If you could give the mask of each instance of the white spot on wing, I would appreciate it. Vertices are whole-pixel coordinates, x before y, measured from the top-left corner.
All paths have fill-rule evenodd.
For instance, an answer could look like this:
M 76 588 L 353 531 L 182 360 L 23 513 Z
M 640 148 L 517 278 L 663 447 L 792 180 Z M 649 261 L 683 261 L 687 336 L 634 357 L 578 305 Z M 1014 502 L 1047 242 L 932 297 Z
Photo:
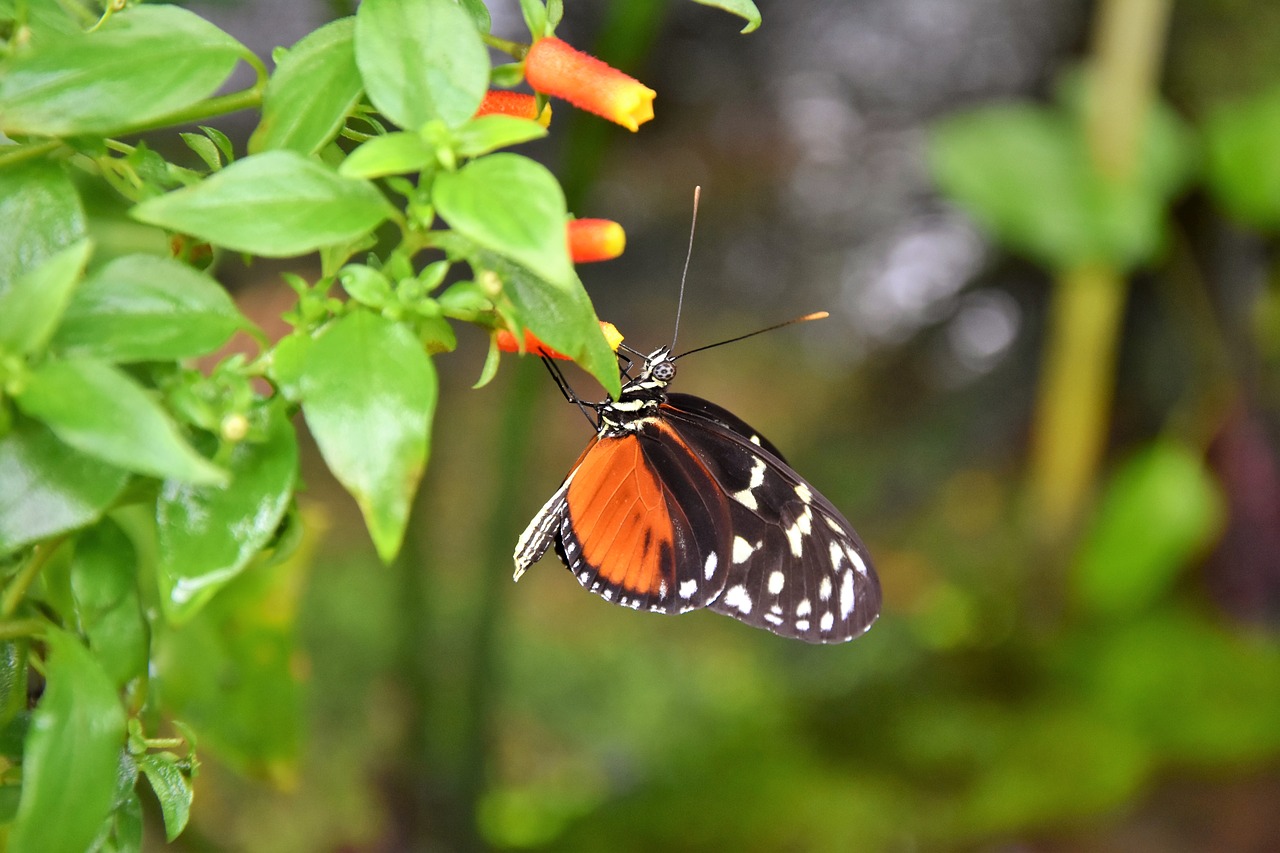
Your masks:
M 749 440 L 754 444 L 761 447 L 761 440 L 758 435 L 752 434 Z
M 832 629 L 834 622 L 834 615 L 830 612 L 825 612 L 821 618 L 820 623 L 820 629 L 826 633 Z
M 847 619 L 852 612 L 855 604 L 854 597 L 854 590 L 853 569 L 845 570 L 839 595 L 839 602 L 842 619 Z
M 771 612 L 764 615 L 764 619 L 772 625 L 781 625 L 784 619 L 779 615 L 775 614 Z
M 603 598 L 607 601 L 612 601 L 614 593 L 612 589 L 605 589 L 601 594 Z
M 758 509 L 758 503 L 753 491 L 764 483 L 766 464 L 763 458 L 756 457 L 753 464 L 749 482 L 745 489 L 732 493 L 732 498 L 753 511 Z
M 794 524 L 784 529 L 784 532 L 788 541 L 791 552 L 797 558 L 801 557 L 803 552 L 803 542 L 804 536 L 799 528 L 798 524 Z
M 800 631 L 806 631 L 810 628 L 810 623 L 808 619 L 798 619 L 795 624 L 795 628 Z
M 798 603 L 796 610 L 796 615 L 799 617 L 804 617 L 809 615 L 812 611 L 811 599 L 805 598 Z
M 819 597 L 822 601 L 826 601 L 830 599 L 832 592 L 832 583 L 830 577 L 824 576 L 820 582 L 819 593 Z
M 795 492 L 802 502 L 808 505 L 811 501 L 813 496 L 812 491 L 804 484 L 803 483 L 795 485 Z
M 712 552 L 708 556 L 705 562 L 704 569 L 704 576 L 706 580 L 711 580 L 718 565 L 718 558 L 716 553 Z
M 778 595 L 784 587 L 785 583 L 785 576 L 781 571 L 775 570 L 769 576 L 767 584 L 768 592 L 772 595 Z
M 852 546 L 848 546 L 845 551 L 849 557 L 851 562 L 856 570 L 864 576 L 868 576 L 868 569 L 863 559 Z
M 680 583 L 679 591 L 680 597 L 686 599 L 690 599 L 697 590 L 698 584 L 695 579 L 689 579 Z
M 731 493 L 733 499 L 752 511 L 758 510 L 758 504 L 754 495 L 749 489 Z
M 740 564 L 746 561 L 754 551 L 756 547 L 740 536 L 735 536 L 733 543 L 733 550 L 732 561 L 736 564 Z
M 753 603 L 746 589 L 743 585 L 739 584 L 727 589 L 723 597 L 723 601 L 726 606 L 734 607 L 744 614 L 749 614 L 753 608 Z
M 844 528 L 837 522 L 829 516 L 823 515 L 823 518 L 829 528 L 834 532 L 844 535 Z
M 843 558 L 843 551 L 839 542 L 834 541 L 830 543 L 829 554 L 833 569 L 838 570 Z

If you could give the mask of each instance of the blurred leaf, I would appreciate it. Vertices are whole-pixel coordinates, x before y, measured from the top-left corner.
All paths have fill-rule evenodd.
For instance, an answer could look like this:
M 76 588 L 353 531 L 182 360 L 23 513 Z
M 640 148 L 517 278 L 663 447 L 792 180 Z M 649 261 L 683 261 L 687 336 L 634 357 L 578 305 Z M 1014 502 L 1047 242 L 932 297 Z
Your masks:
M 367 140 L 351 152 L 339 168 L 339 173 L 347 177 L 360 178 L 370 178 L 421 171 L 435 162 L 435 152 L 418 133 L 404 131 L 390 133 Z
M 178 261 L 149 255 L 129 255 L 115 259 L 88 277 L 76 291 L 51 346 L 64 354 L 121 362 L 175 360 L 209 353 L 221 346 L 237 330 L 248 325 L 223 287 L 210 277 Z
M 24 418 L 18 420 L 6 435 L 0 437 L 0 481 L 6 485 L 0 492 L 0 557 L 41 540 L 91 524 L 112 504 L 130 476 L 126 471 L 75 451 L 61 442 L 43 425 Z
M 26 710 L 28 702 L 28 681 L 29 639 L 9 640 L 0 643 L 0 727 L 8 726 L 19 713 Z
M 173 5 L 133 6 L 114 15 L 93 32 L 42 40 L 31 50 L 13 55 L 0 79 L 0 129 L 6 133 L 63 136 L 80 134 L 111 135 L 152 121 L 213 95 L 226 79 L 245 50 L 235 39 L 195 14 Z
M 1280 750 L 1280 729 L 1274 722 L 1280 718 L 1280 646 L 1271 638 L 1235 636 L 1197 613 L 1165 609 L 1134 623 L 1117 623 L 1110 631 L 1083 630 L 1076 643 L 1063 649 L 1065 659 L 1078 669 L 1088 698 L 1109 719 L 1126 726 L 1168 762 L 1213 765 L 1263 760 Z
M 8 841 L 10 849 L 27 853 L 84 853 L 96 837 L 113 804 L 119 760 L 125 741 L 125 716 L 113 684 L 94 657 L 73 636 L 51 626 L 44 635 L 50 652 L 46 662 L 46 689 L 33 716 L 25 747 L 21 801 Z
M 8 290 L 0 294 L 0 350 L 19 355 L 37 352 L 45 346 L 60 321 L 92 251 L 92 241 L 83 239 L 58 252 L 18 278 Z
M 747 21 L 741 32 L 745 34 L 755 31 L 761 24 L 761 15 L 752 0 L 694 0 L 694 2 L 704 5 L 722 9 L 743 18 Z
M 403 129 L 415 132 L 435 118 L 454 128 L 473 117 L 488 86 L 489 58 L 471 15 L 451 0 L 365 0 L 357 10 L 355 30 L 355 57 L 372 105 Z
M 482 33 L 489 33 L 491 29 L 491 16 L 483 0 L 459 0 L 461 6 L 471 15 L 477 30 Z
M 160 477 L 170 477 L 196 483 L 210 483 L 225 480 L 225 474 L 192 449 L 171 417 L 135 380 L 108 364 L 89 360 L 48 361 L 30 374 L 26 387 L 14 396 L 20 408 L 30 416 L 42 421 L 65 443 L 85 453 L 129 470 Z
M 1220 108 L 1211 115 L 1205 126 L 1208 152 L 1208 183 L 1218 200 L 1233 217 L 1254 227 L 1269 231 L 1280 229 L 1280 160 L 1275 156 L 1280 147 L 1280 87 L 1251 99 Z
M 240 572 L 272 540 L 291 501 L 297 476 L 298 452 L 295 431 L 281 405 L 266 405 L 253 416 L 262 420 L 263 442 L 238 442 L 225 463 L 231 479 L 224 485 L 198 485 L 166 479 L 157 502 L 158 577 L 165 614 L 172 623 L 188 621 L 215 593 Z
M 210 171 L 217 171 L 223 165 L 218 147 L 208 136 L 194 133 L 184 132 L 179 134 L 182 140 L 206 165 Z
M 930 150 L 932 170 L 943 191 L 970 212 L 1000 242 L 1055 270 L 1101 264 L 1127 269 L 1151 260 L 1163 241 L 1166 203 L 1186 180 L 1192 163 L 1189 135 L 1169 109 L 1157 104 L 1150 112 L 1135 173 L 1128 181 L 1114 182 L 1103 177 L 1094 169 L 1079 116 L 1068 107 L 1043 108 L 1024 103 L 974 109 L 946 119 L 934 127 Z
M 141 221 L 194 236 L 220 246 L 270 257 L 288 257 L 357 239 L 380 224 L 392 210 L 377 188 L 368 182 L 341 177 L 329 167 L 291 151 L 270 151 L 242 158 L 198 184 L 150 199 L 133 208 L 130 215 Z
M 547 135 L 547 129 L 534 120 L 504 115 L 488 115 L 474 118 L 459 128 L 455 135 L 458 154 L 463 157 L 477 157 L 498 149 L 541 138 Z
M 87 638 L 91 649 L 115 685 L 121 688 L 134 678 L 145 674 L 149 656 L 148 629 L 139 598 L 138 583 L 138 559 L 131 542 L 115 523 L 106 519 L 80 535 L 77 539 L 70 569 L 70 581 L 80 629 Z
M 497 274 L 503 283 L 504 293 L 515 307 L 517 322 L 550 347 L 570 357 L 600 382 L 607 392 L 615 397 L 621 392 L 617 359 L 604 337 L 589 297 L 580 283 L 567 290 L 544 280 L 518 265 L 486 252 L 481 254 L 477 263 Z
M 160 804 L 165 827 L 167 840 L 171 842 L 182 832 L 188 822 L 193 795 L 191 780 L 180 769 L 174 756 L 166 753 L 146 753 L 138 758 L 139 767 L 146 776 Z
M 4 295 L 23 274 L 39 266 L 56 253 L 83 238 L 85 231 L 85 216 L 75 187 L 60 164 L 45 162 L 31 162 L 0 169 L 0 295 Z
M 263 99 L 262 119 L 248 142 L 250 153 L 279 149 L 286 149 L 309 155 L 317 153 L 336 136 L 361 97 L 362 83 L 355 61 L 354 42 L 355 18 L 347 17 L 332 22 L 307 35 L 291 48 L 280 61 L 269 81 Z
M 471 161 L 456 172 L 443 172 L 436 177 L 433 188 L 433 200 L 441 217 L 460 234 L 482 247 L 515 261 L 550 283 L 566 291 L 574 290 L 576 279 L 568 251 L 565 200 L 557 179 L 543 166 L 523 156 L 507 153 L 498 153 Z
M 1222 526 L 1226 509 L 1217 485 L 1199 456 L 1184 446 L 1170 442 L 1159 442 L 1134 455 L 1115 472 L 1105 489 L 1086 535 L 1072 575 L 1076 597 L 1089 612 L 1116 615 L 1148 609 L 1170 586 L 1194 555 L 1205 550 Z
M 412 501 L 426 463 L 437 393 L 436 370 L 414 333 L 406 326 L 359 309 L 331 323 L 310 345 L 302 378 L 303 412 L 328 467 L 358 502 L 379 555 L 389 562 L 400 548 Z

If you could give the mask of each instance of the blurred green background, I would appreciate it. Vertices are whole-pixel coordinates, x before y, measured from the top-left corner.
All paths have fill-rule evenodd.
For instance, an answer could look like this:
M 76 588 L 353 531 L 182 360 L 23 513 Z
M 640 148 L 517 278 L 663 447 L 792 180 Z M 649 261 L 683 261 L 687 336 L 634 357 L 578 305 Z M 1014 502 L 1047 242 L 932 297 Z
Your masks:
M 743 37 L 734 18 L 683 1 L 568 2 L 562 37 L 630 71 L 658 91 L 655 120 L 633 135 L 557 103 L 550 138 L 529 148 L 563 179 L 574 213 L 620 220 L 630 241 L 622 260 L 580 269 L 598 310 L 642 350 L 669 340 L 695 184 L 704 189 L 680 341 L 690 348 L 824 307 L 833 317 L 683 361 L 678 389 L 716 399 L 761 430 L 856 524 L 876 560 L 885 589 L 885 615 L 867 636 L 843 647 L 806 647 L 704 612 L 670 619 L 610 606 L 583 590 L 550 558 L 513 586 L 510 554 L 519 531 L 559 482 L 590 434 L 536 364 L 507 360 L 492 386 L 472 392 L 487 342 L 463 330 L 459 352 L 439 359 L 443 384 L 432 458 L 404 557 L 390 568 L 376 561 L 353 504 L 311 452 L 304 462 L 307 539 L 297 559 L 243 576 L 177 637 L 164 686 L 203 739 L 192 825 L 174 846 L 190 850 L 382 850 L 1117 851 L 1275 850 L 1280 843 L 1280 297 L 1276 255 L 1280 199 L 1280 7 L 1271 0 L 779 0 L 760 3 L 765 26 Z M 266 57 L 352 4 L 301 0 L 189 3 Z M 220 271 L 252 316 L 268 328 L 289 302 L 276 265 L 246 268 L 231 258 Z M 495 34 L 519 33 L 518 3 L 492 3 Z M 223 127 L 247 137 L 253 117 Z

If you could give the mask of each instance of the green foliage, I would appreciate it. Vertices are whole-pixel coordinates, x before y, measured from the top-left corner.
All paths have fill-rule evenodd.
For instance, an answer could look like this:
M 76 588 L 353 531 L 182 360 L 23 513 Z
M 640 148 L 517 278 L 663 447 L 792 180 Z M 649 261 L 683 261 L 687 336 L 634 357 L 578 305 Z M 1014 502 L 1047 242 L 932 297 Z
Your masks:
M 1024 104 L 999 105 L 963 112 L 942 121 L 934 130 L 930 152 L 933 171 L 942 190 L 970 211 L 997 241 L 1057 271 L 1092 265 L 1105 265 L 1128 269 L 1151 261 L 1163 243 L 1166 204 L 1187 181 L 1193 161 L 1189 133 L 1166 105 L 1153 105 L 1146 118 L 1135 174 L 1126 180 L 1110 180 L 1094 166 L 1084 130 L 1084 98 L 1077 92 L 1058 106 L 1046 107 Z
M 1243 223 L 1268 231 L 1280 229 L 1280 166 L 1275 155 L 1280 141 L 1280 89 L 1273 89 L 1249 99 L 1221 107 L 1212 116 L 1206 126 L 1209 186 L 1226 210 Z

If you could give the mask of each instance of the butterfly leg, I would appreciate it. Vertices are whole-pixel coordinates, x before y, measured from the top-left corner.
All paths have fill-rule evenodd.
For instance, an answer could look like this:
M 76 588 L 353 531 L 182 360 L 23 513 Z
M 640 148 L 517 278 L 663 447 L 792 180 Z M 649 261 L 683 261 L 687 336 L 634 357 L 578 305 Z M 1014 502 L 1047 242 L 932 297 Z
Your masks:
M 591 425 L 593 431 L 598 430 L 598 422 L 593 416 L 594 404 L 588 403 L 579 398 L 576 393 L 568 383 L 559 368 L 550 358 L 543 356 L 541 360 L 547 368 L 560 391 L 567 401 L 578 406 Z

